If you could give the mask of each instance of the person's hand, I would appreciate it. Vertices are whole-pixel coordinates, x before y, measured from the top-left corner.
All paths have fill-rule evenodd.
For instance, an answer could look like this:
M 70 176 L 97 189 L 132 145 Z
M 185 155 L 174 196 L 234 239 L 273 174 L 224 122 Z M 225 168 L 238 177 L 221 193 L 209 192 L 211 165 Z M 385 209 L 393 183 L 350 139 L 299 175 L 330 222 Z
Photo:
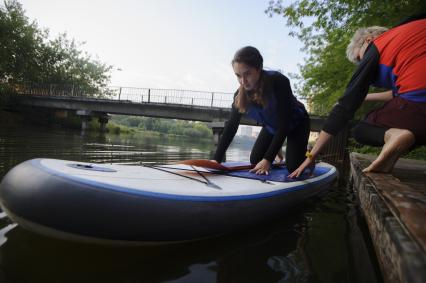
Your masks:
M 214 160 L 210 160 L 211 162 L 220 163 L 218 161 Z
M 249 171 L 258 174 L 264 174 L 268 175 L 271 167 L 271 162 L 265 159 L 263 159 L 258 163 L 257 163 L 255 167 Z
M 287 177 L 290 178 L 296 178 L 300 176 L 304 171 L 305 169 L 309 167 L 311 171 L 312 174 L 315 167 L 315 160 L 310 158 L 306 158 L 304 162 L 294 171 Z

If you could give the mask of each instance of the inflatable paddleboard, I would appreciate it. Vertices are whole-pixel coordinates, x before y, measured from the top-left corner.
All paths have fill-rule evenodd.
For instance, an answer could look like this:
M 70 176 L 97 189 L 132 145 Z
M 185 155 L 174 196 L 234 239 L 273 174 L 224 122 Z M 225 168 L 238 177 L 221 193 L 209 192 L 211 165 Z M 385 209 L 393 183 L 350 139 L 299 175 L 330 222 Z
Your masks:
M 166 165 L 144 166 L 96 164 L 52 159 L 34 159 L 23 162 L 11 169 L 4 177 L 0 185 L 0 205 L 9 217 L 23 227 L 35 232 L 55 237 L 85 241 L 132 243 L 142 242 L 153 243 L 184 241 L 208 237 L 226 233 L 258 224 L 279 216 L 289 208 L 329 188 L 337 175 L 336 168 L 326 163 L 318 163 L 312 176 L 307 174 L 296 180 L 287 178 L 288 172 L 285 167 L 273 168 L 268 176 L 251 173 L 247 170 L 228 172 L 188 165 Z

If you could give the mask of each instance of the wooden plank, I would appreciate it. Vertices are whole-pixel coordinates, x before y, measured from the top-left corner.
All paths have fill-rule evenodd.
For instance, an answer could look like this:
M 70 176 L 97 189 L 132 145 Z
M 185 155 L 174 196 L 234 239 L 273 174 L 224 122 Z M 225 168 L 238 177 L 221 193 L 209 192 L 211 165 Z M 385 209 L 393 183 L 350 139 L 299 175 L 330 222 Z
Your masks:
M 393 174 L 362 173 L 362 169 L 369 165 L 375 157 L 351 153 L 351 182 L 360 202 L 360 206 L 367 223 L 385 282 L 426 282 L 426 263 L 425 242 L 426 236 L 423 223 L 426 215 L 425 188 L 426 179 L 423 174 L 426 168 L 426 162 L 413 162 L 409 160 L 402 160 L 398 162 Z M 408 173 L 410 184 L 405 181 L 407 174 L 401 174 L 401 167 L 404 173 Z M 396 177 L 401 176 L 402 180 Z
M 371 173 L 365 174 L 371 181 L 392 212 L 402 223 L 412 235 L 415 240 L 419 243 L 424 251 L 426 251 L 426 225 L 423 223 L 426 218 L 426 162 L 403 159 L 396 164 L 395 168 L 391 174 L 387 174 Z M 364 167 L 376 157 L 367 155 L 355 154 L 351 154 L 358 159 L 364 160 Z
M 415 240 L 419 243 L 424 251 L 426 251 L 426 226 L 424 222 L 426 218 L 426 207 L 425 196 L 423 192 L 417 191 L 413 188 L 403 183 L 398 179 L 391 175 L 385 174 L 369 173 L 368 176 L 374 183 L 376 188 L 383 198 L 393 214 L 396 216 L 412 235 Z

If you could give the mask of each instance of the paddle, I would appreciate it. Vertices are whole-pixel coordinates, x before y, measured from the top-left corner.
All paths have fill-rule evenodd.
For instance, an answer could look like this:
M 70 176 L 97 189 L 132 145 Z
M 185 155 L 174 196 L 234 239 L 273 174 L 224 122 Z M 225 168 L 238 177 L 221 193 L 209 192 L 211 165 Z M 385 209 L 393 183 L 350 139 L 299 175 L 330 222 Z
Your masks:
M 218 163 L 214 161 L 202 159 L 196 159 L 192 160 L 188 160 L 180 161 L 178 164 L 190 165 L 200 167 L 218 170 L 223 171 L 232 171 L 247 170 L 252 169 L 254 168 L 256 164 L 243 165 L 233 166 L 226 166 L 222 164 Z M 280 163 L 278 164 L 273 164 L 274 167 L 278 167 L 284 164 Z

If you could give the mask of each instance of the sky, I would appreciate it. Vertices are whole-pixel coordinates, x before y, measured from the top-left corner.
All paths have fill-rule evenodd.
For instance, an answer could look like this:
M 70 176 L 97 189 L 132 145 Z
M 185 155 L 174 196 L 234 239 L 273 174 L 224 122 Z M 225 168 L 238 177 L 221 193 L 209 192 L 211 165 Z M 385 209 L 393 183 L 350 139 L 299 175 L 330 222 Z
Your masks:
M 239 87 L 233 71 L 230 62 L 236 50 L 247 45 L 255 46 L 263 55 L 265 69 L 281 70 L 285 74 L 298 72 L 298 65 L 303 63 L 302 43 L 288 35 L 289 31 L 285 24 L 286 20 L 278 15 L 271 17 L 264 13 L 270 0 L 118 0 L 19 0 L 30 20 L 36 20 L 39 27 L 49 29 L 52 38 L 65 31 L 69 37 L 85 44 L 80 48 L 89 53 L 94 58 L 114 67 L 111 73 L 110 86 L 150 88 L 183 89 L 218 92 L 233 92 Z

